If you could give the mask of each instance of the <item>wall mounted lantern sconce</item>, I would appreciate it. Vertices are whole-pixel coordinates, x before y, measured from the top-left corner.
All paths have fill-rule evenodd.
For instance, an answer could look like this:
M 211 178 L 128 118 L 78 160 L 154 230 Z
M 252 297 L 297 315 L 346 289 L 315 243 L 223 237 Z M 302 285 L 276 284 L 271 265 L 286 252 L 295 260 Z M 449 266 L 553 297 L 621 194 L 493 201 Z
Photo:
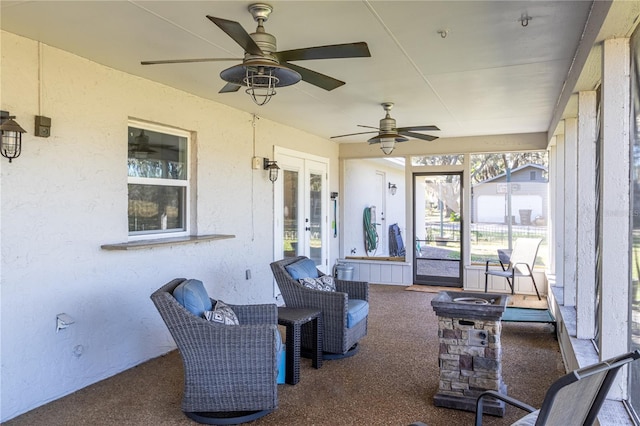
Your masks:
M 264 158 L 263 169 L 269 171 L 269 180 L 273 183 L 277 180 L 278 176 L 278 170 L 280 169 L 278 165 L 277 166 L 277 161 L 271 161 L 267 158 Z
M 389 181 L 388 186 L 389 190 L 392 196 L 396 194 L 397 190 L 397 188 L 396 184 L 390 183 Z
M 0 111 L 0 153 L 3 157 L 8 158 L 11 164 L 12 159 L 19 157 L 21 153 L 21 143 L 22 133 L 27 133 L 19 124 L 14 121 L 15 116 L 11 116 L 8 111 Z

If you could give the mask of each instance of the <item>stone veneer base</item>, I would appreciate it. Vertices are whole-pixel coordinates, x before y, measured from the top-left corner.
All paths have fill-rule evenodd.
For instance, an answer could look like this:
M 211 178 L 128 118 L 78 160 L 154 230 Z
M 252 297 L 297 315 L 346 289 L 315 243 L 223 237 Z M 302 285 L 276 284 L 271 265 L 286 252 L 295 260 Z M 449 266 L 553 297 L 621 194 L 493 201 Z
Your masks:
M 439 393 L 434 396 L 434 404 L 435 406 L 475 412 L 476 410 L 476 398 L 457 396 Z M 486 414 L 496 416 L 503 417 L 505 413 L 505 403 L 499 400 L 486 398 L 484 402 L 483 407 L 483 413 Z

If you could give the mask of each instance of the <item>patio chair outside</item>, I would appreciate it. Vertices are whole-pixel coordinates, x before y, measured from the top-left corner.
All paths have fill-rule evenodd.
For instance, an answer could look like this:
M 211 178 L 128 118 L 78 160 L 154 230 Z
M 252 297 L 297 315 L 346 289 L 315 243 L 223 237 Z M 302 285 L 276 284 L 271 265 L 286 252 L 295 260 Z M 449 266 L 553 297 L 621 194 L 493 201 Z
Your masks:
M 486 260 L 485 273 L 485 292 L 488 292 L 488 279 L 489 275 L 499 276 L 505 278 L 511 290 L 511 294 L 514 294 L 515 280 L 516 277 L 528 276 L 532 280 L 538 299 L 542 300 L 534 278 L 533 273 L 538 250 L 543 239 L 537 238 L 518 238 L 515 243 L 505 267 L 505 258 L 501 255 L 500 265 L 501 269 L 490 269 L 489 265 L 490 261 Z
M 513 424 L 518 426 L 531 425 L 541 426 L 545 425 L 554 426 L 590 426 L 595 422 L 599 411 L 616 376 L 619 369 L 625 365 L 640 358 L 640 350 L 632 352 L 577 370 L 559 378 L 550 387 L 539 410 L 525 403 L 494 391 L 486 391 L 480 394 L 477 400 L 475 426 L 482 426 L 483 402 L 485 397 L 496 398 L 530 413 Z
M 358 341 L 367 334 L 367 317 L 348 327 L 348 318 L 349 300 L 353 299 L 368 302 L 369 287 L 367 282 L 341 280 L 335 279 L 336 291 L 323 291 L 306 288 L 291 276 L 286 269 L 287 266 L 308 258 L 304 256 L 288 257 L 271 263 L 271 269 L 282 294 L 286 306 L 294 308 L 315 308 L 321 310 L 323 315 L 323 343 L 324 359 L 333 359 L 346 357 L 356 353 Z M 302 328 L 302 348 L 311 348 L 313 336 L 306 323 Z M 319 276 L 324 275 L 321 271 L 317 270 Z
M 280 341 L 277 323 L 277 306 L 273 304 L 251 305 L 229 305 L 240 320 L 240 325 L 225 325 L 209 321 L 194 314 L 180 304 L 173 294 L 176 287 L 187 280 L 178 277 L 152 293 L 151 297 L 177 345 L 184 365 L 184 390 L 182 409 L 186 416 L 200 423 L 223 425 L 239 424 L 257 419 L 275 410 L 278 406 L 277 383 L 278 368 L 277 360 Z

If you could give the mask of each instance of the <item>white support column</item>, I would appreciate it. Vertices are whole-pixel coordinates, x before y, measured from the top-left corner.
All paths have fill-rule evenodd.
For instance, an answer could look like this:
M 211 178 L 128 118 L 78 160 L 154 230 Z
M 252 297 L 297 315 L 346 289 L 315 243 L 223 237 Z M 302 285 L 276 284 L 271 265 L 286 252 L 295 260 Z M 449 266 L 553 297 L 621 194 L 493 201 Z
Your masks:
M 564 306 L 575 306 L 576 300 L 576 279 L 577 257 L 577 193 L 578 189 L 577 178 L 577 118 L 568 118 L 564 120 L 565 124 L 564 179 L 564 191 L 563 195 L 564 201 L 564 270 L 563 278 L 564 296 Z
M 595 91 L 579 92 L 578 109 L 578 159 L 577 224 L 577 264 L 576 287 L 576 303 L 577 339 L 591 339 L 595 337 L 595 307 L 596 271 L 595 260 L 596 184 L 595 180 L 596 154 L 597 95 Z
M 556 168 L 555 199 L 555 211 L 553 214 L 555 221 L 553 242 L 555 249 L 555 265 L 556 285 L 560 287 L 564 285 L 563 281 L 564 277 L 564 216 L 565 218 L 564 207 L 565 182 L 564 173 L 564 153 L 565 149 L 564 134 L 556 135 L 556 160 L 555 164 Z
M 548 175 L 548 194 L 547 194 L 549 202 L 547 208 L 546 216 L 547 220 L 547 241 L 551 242 L 555 240 L 555 235 L 556 219 L 555 214 L 556 210 L 557 176 L 557 158 L 556 137 L 554 136 L 548 150 L 548 162 L 549 166 Z M 554 276 L 553 281 L 554 285 L 556 281 L 556 265 L 555 244 L 548 244 L 548 255 L 549 261 L 547 267 L 547 274 Z
M 471 263 L 471 257 L 470 253 L 471 243 L 471 227 L 470 225 L 472 221 L 471 214 L 471 163 L 470 159 L 471 155 L 464 155 L 464 165 L 462 185 L 463 192 L 462 203 L 462 216 L 464 222 L 462 240 L 463 241 L 462 245 L 463 251 L 462 255 L 463 269 L 465 272 L 467 268 Z M 466 286 L 466 273 L 463 273 L 463 287 Z
M 630 201 L 630 125 L 629 121 L 630 109 L 630 52 L 628 39 L 612 39 L 604 41 L 602 71 L 602 143 L 600 155 L 600 198 L 601 202 L 600 215 L 600 251 L 601 255 L 600 282 L 600 358 L 605 359 L 627 351 L 628 347 L 629 316 L 630 244 L 630 217 L 629 213 Z M 613 398 L 624 398 L 626 394 L 627 371 L 623 371 L 618 377 L 609 395 Z

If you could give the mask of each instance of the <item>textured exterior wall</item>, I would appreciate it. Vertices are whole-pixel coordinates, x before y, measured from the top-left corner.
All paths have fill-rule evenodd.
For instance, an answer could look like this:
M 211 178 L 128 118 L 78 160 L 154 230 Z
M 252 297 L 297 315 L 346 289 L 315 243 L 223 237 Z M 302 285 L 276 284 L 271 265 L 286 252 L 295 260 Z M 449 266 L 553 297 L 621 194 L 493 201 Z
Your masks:
M 48 46 L 40 46 L 40 69 L 38 65 L 38 43 L 2 31 L 1 110 L 9 110 L 27 131 L 22 156 L 11 163 L 0 161 L 1 189 L 1 284 L 2 368 L 0 422 L 174 349 L 174 343 L 149 298 L 151 292 L 176 276 L 202 279 L 211 296 L 233 303 L 257 303 L 274 302 L 273 278 L 269 267 L 273 254 L 273 212 L 272 185 L 263 170 L 251 170 L 253 151 L 251 115 L 168 87 L 116 71 Z M 194 132 L 197 148 L 195 234 L 235 234 L 234 239 L 129 251 L 104 251 L 100 245 L 127 241 L 127 121 L 130 117 Z M 329 158 L 331 191 L 338 191 L 337 144 L 264 119 L 258 121 L 256 155 L 271 158 L 275 144 Z M 34 115 L 51 116 L 52 125 L 50 138 L 33 137 Z M 76 320 L 72 326 L 56 333 L 56 314 L 65 312 Z M 339 242 L 330 240 L 330 252 L 337 253 Z M 246 268 L 252 270 L 251 279 L 245 277 Z
M 385 221 L 381 220 L 381 206 L 377 206 L 377 221 L 382 226 L 375 226 L 381 241 L 374 256 L 386 256 L 389 254 L 388 239 L 389 226 L 398 222 L 406 247 L 405 198 L 404 169 L 386 166 L 381 161 L 363 160 L 345 160 L 344 175 L 344 194 L 340 194 L 339 199 L 345 213 L 341 227 L 343 231 L 343 256 L 366 256 L 364 247 L 363 226 L 363 208 L 376 204 L 375 200 L 382 194 L 386 199 L 386 209 L 384 213 Z M 376 184 L 376 171 L 384 172 L 385 176 L 384 188 L 379 188 Z M 396 183 L 397 189 L 396 195 L 392 196 L 388 189 L 388 182 Z M 355 248 L 355 253 L 350 252 Z M 374 257 L 373 253 L 368 254 Z

